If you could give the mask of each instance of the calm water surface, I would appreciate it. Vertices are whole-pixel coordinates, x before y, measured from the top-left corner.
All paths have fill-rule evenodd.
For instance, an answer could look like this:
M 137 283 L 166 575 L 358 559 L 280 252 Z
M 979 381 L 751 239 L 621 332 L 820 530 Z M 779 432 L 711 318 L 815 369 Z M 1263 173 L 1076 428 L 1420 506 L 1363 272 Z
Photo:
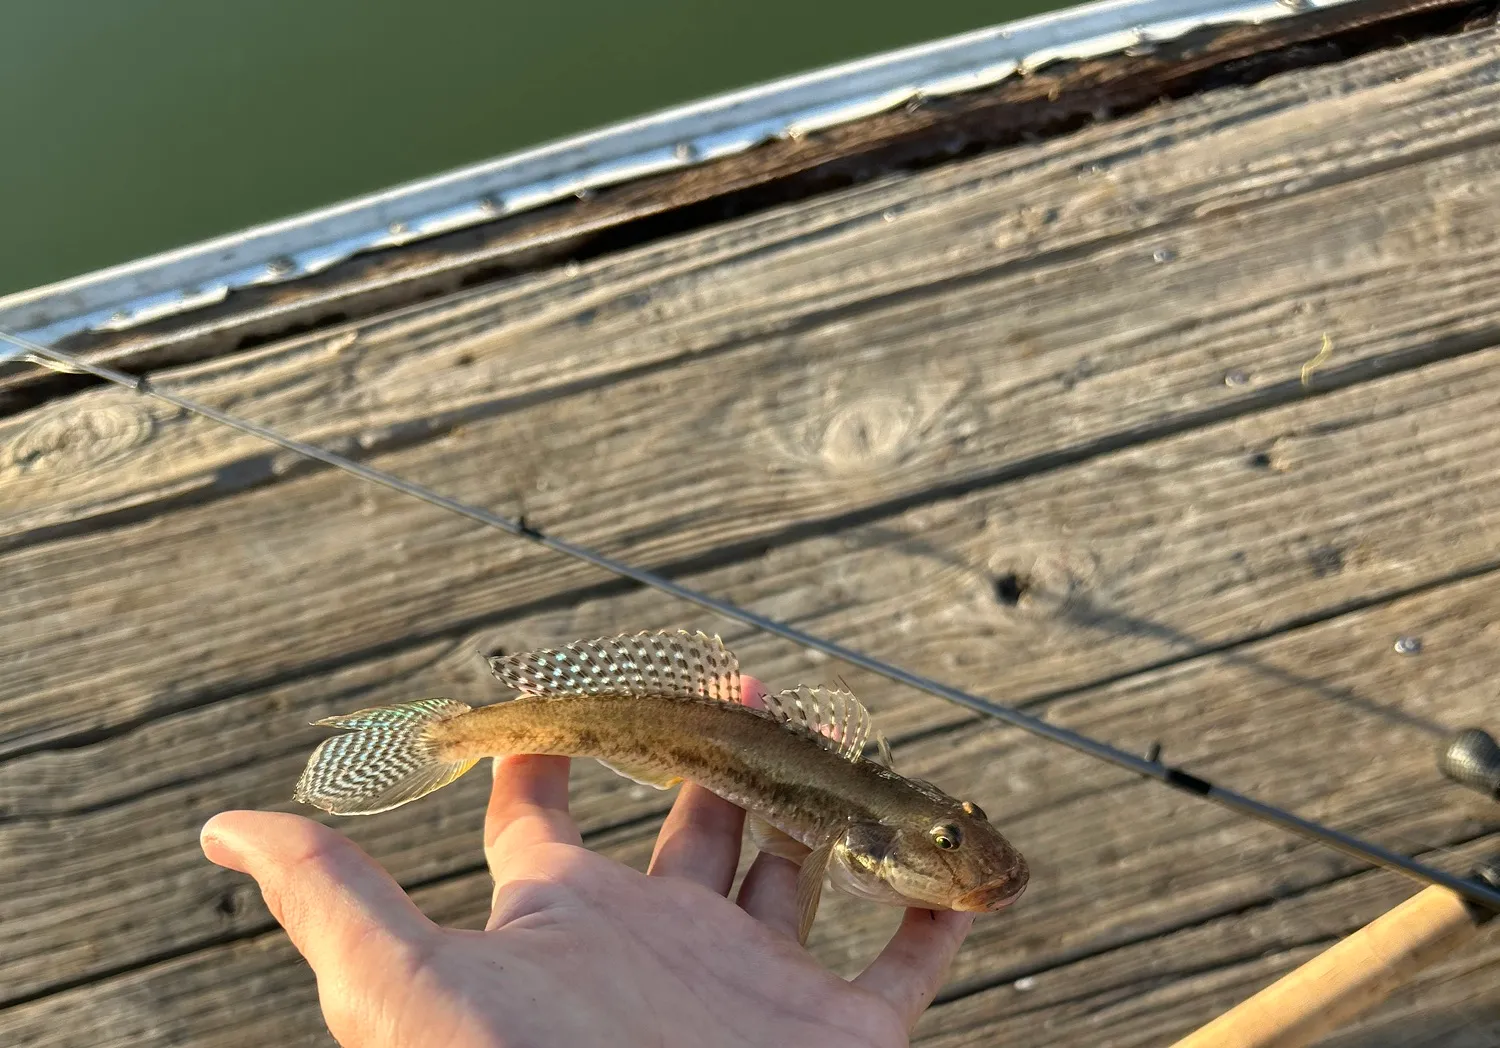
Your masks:
M 937 4 L 879 0 L 580 0 L 536 3 L 454 0 L 0 0 L 0 196 L 5 210 L 0 295 L 231 231 L 720 91 L 1063 6 L 1047 0 L 946 0 Z

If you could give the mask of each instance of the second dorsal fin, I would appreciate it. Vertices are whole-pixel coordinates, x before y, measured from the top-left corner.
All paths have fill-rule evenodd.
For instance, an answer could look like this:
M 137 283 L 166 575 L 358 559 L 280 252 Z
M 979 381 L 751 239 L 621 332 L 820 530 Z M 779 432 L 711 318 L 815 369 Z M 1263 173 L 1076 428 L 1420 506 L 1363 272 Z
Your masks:
M 736 657 L 725 647 L 719 637 L 679 630 L 631 634 L 576 642 L 557 649 L 541 649 L 487 658 L 493 673 L 505 684 L 526 694 L 546 698 L 609 694 L 624 696 L 686 698 L 706 698 L 737 703 L 741 701 L 741 682 Z
M 877 747 L 876 762 L 892 768 L 891 754 L 885 737 L 877 730 L 867 709 L 846 689 L 835 690 L 804 686 L 765 697 L 765 708 L 776 720 L 808 731 L 826 748 L 851 761 L 861 760 L 867 742 L 874 741 Z

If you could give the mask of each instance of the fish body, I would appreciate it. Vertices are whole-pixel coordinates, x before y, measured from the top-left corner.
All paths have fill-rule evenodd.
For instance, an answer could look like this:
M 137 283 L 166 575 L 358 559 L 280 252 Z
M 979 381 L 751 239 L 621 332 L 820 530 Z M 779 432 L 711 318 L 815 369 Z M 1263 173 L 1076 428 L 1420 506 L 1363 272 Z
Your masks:
M 890 767 L 889 750 L 863 706 L 846 691 L 802 688 L 763 698 L 760 707 L 742 703 L 737 663 L 716 636 L 649 632 L 490 659 L 495 674 L 522 693 L 516 699 L 478 708 L 446 698 L 371 709 L 318 722 L 352 730 L 324 741 L 311 757 L 296 792 L 297 799 L 338 814 L 368 814 L 402 805 L 452 781 L 486 756 L 544 754 L 593 758 L 628 778 L 663 789 L 690 780 L 746 810 L 757 846 L 801 863 L 799 939 L 805 941 L 825 878 L 849 894 L 890 904 L 976 911 L 1000 910 L 1020 895 L 1029 877 L 1025 860 L 974 804 L 957 800 L 929 783 L 901 775 Z M 876 759 L 863 755 L 869 741 L 876 745 Z

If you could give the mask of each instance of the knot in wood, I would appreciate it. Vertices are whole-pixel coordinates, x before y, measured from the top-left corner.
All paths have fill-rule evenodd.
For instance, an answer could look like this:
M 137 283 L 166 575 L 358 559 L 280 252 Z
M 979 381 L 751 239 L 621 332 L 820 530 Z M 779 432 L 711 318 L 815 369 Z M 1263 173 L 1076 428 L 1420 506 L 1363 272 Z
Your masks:
M 98 468 L 121 457 L 150 439 L 154 430 L 154 419 L 145 406 L 125 403 L 107 403 L 85 406 L 76 401 L 62 402 L 21 428 L 10 444 L 8 452 L 2 460 L 8 472 L 22 474 L 40 470 L 58 473 L 74 473 Z
M 737 410 L 755 412 L 755 419 L 745 421 L 774 456 L 769 465 L 774 473 L 790 469 L 862 483 L 896 468 L 908 469 L 925 459 L 936 463 L 957 445 L 983 430 L 983 411 L 976 398 L 964 396 L 978 381 L 965 374 L 946 374 L 947 360 L 925 365 L 899 375 L 888 375 L 889 365 L 879 360 L 857 361 L 842 373 L 830 376 L 808 375 L 796 390 L 769 390 L 760 397 L 737 406 Z
M 836 408 L 824 428 L 818 450 L 822 462 L 833 472 L 862 472 L 901 461 L 911 450 L 918 426 L 918 408 L 911 401 L 892 394 L 866 394 Z
M 1000 609 L 1003 619 L 1013 623 L 1022 618 L 1037 619 L 1062 618 L 1092 625 L 1102 614 L 1095 604 L 1101 565 L 1097 555 L 1087 550 L 1057 547 L 1044 549 L 1006 549 L 989 558 L 989 596 L 993 606 Z

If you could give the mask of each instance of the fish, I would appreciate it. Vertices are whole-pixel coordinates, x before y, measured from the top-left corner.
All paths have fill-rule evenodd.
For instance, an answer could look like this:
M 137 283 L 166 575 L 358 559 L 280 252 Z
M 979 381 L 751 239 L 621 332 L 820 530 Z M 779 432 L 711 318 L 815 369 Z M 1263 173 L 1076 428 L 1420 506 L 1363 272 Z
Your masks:
M 796 892 L 798 942 L 806 944 L 826 881 L 844 893 L 875 902 L 934 910 L 996 912 L 1014 904 L 1030 880 L 1027 861 L 975 803 L 953 797 L 932 783 L 896 772 L 888 743 L 861 702 L 849 690 L 802 686 L 746 702 L 737 659 L 718 636 L 680 630 L 632 633 L 488 658 L 491 672 L 518 695 L 477 708 L 453 698 L 431 698 L 370 708 L 313 722 L 341 730 L 313 751 L 294 791 L 295 800 L 337 815 L 366 815 L 391 810 L 451 783 L 484 758 L 530 753 L 591 758 L 628 779 L 666 791 L 687 780 L 746 810 L 749 836 L 758 848 L 800 864 Z

